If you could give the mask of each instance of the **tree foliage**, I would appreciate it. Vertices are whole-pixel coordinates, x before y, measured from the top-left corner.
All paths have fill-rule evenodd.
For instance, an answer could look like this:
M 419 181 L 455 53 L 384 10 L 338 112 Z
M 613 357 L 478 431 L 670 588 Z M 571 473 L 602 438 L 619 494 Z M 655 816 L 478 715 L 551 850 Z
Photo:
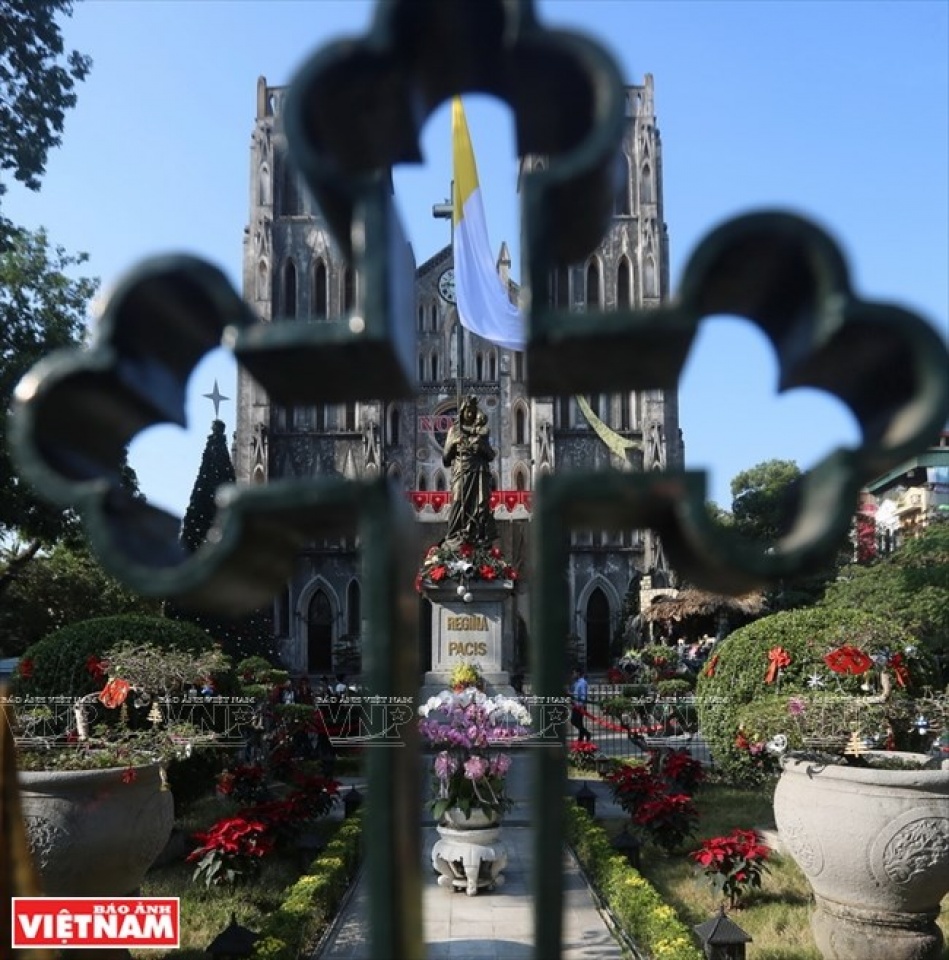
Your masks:
M 30 190 L 38 190 L 50 150 L 61 144 L 66 112 L 77 102 L 76 84 L 85 78 L 91 66 L 91 59 L 74 50 L 66 52 L 57 16 L 70 18 L 73 8 L 72 0 L 0 0 L 0 198 L 7 191 L 1 177 L 8 172 Z
M 70 624 L 89 619 L 123 613 L 161 614 L 161 604 L 158 600 L 141 598 L 104 572 L 87 549 L 60 544 L 36 557 L 10 585 L 0 606 L 0 648 L 6 656 L 17 656 L 47 635 Z
M 945 672 L 944 681 L 949 679 L 949 522 L 939 522 L 930 525 L 892 554 L 868 566 L 852 565 L 845 567 L 836 581 L 830 584 L 820 605 L 832 610 L 861 610 L 892 619 L 914 634 L 941 662 Z
M 86 255 L 69 255 L 60 247 L 52 247 L 43 229 L 34 232 L 15 230 L 6 249 L 0 249 L 0 407 L 9 409 L 16 385 L 33 365 L 52 351 L 82 343 L 85 335 L 87 306 L 97 287 L 97 280 L 72 276 L 70 271 L 88 260 Z M 17 475 L 9 458 L 7 439 L 7 421 L 5 417 L 0 420 L 0 537 L 16 531 L 22 538 L 53 542 L 62 537 L 70 525 L 72 516 L 37 499 L 31 487 Z
M 731 482 L 733 528 L 744 537 L 771 542 L 780 538 L 788 530 L 788 520 L 792 517 L 796 499 L 796 490 L 802 474 L 795 461 L 772 459 L 758 464 L 736 475 Z

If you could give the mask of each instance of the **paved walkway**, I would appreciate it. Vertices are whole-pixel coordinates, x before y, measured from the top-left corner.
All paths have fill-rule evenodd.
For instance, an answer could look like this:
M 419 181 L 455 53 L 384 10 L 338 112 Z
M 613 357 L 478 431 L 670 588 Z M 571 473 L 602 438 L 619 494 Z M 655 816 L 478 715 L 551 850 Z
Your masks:
M 430 851 L 438 836 L 433 826 L 427 825 L 422 829 L 423 895 L 423 921 L 428 960 L 529 960 L 533 954 L 533 899 L 529 891 L 533 832 L 530 826 L 526 801 L 516 800 L 515 809 L 506 817 L 501 837 L 509 856 L 504 885 L 493 892 L 481 891 L 475 898 L 437 885 L 437 878 L 431 867 Z M 621 960 L 623 952 L 602 915 L 572 853 L 564 851 L 564 921 L 562 959 L 567 960 Z M 334 925 L 311 960 L 370 960 L 367 924 L 367 883 L 363 874 Z M 613 808 L 603 784 L 592 784 L 598 796 L 597 813 L 598 817 Z M 525 758 L 511 769 L 528 766 Z M 572 781 L 571 790 L 579 788 L 579 782 Z

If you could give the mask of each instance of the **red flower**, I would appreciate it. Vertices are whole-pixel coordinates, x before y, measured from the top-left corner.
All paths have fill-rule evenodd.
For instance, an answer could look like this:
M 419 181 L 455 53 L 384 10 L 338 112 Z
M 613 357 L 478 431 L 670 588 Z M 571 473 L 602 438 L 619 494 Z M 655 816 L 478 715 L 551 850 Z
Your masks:
M 438 565 L 431 570 L 429 574 L 429 579 L 435 583 L 442 581 L 447 575 L 447 568 L 443 565 Z
M 474 547 L 470 543 L 464 542 L 459 549 L 459 553 L 461 557 L 466 558 L 470 558 L 474 553 Z
M 28 679 L 33 676 L 34 668 L 34 664 L 33 660 L 29 658 L 26 658 L 21 660 L 18 666 L 18 671 L 21 677 Z
M 482 564 L 479 568 L 479 576 L 485 580 L 494 580 L 497 576 L 496 572 L 489 564 Z
M 508 580 L 515 581 L 518 579 L 518 575 L 515 569 L 510 566 L 505 566 L 502 572 L 503 577 Z
M 503 555 L 501 550 L 496 546 L 492 546 L 489 552 L 490 556 L 495 559 L 501 559 Z
M 855 676 L 863 674 L 873 667 L 873 661 L 871 657 L 858 648 L 848 645 L 844 645 L 824 656 L 824 661 L 830 670 L 836 673 Z
M 760 887 L 762 872 L 766 870 L 765 862 L 771 853 L 770 848 L 761 842 L 757 831 L 736 829 L 728 835 L 710 838 L 704 842 L 698 850 L 692 851 L 689 855 L 712 881 L 720 883 L 724 894 L 728 896 L 730 905 L 734 907 L 742 892 L 749 887 Z
M 103 661 L 95 655 L 91 654 L 86 658 L 85 667 L 93 680 L 98 681 L 102 679 L 106 676 L 106 672 Z
M 123 783 L 130 784 L 134 782 L 137 778 L 137 772 L 132 767 L 128 767 L 123 773 L 121 778 Z

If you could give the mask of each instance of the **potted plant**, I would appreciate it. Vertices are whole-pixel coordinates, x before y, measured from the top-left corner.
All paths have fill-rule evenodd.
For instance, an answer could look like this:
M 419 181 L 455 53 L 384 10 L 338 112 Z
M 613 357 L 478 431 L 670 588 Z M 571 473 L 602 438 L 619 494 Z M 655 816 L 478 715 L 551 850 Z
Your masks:
M 473 686 L 459 691 L 444 690 L 421 706 L 420 730 L 422 737 L 436 752 L 432 762 L 432 795 L 430 806 L 440 838 L 432 849 L 432 865 L 441 875 L 438 883 L 465 889 L 470 896 L 482 888 L 492 889 L 503 881 L 501 873 L 507 861 L 506 852 L 499 840 L 499 822 L 502 814 L 513 805 L 505 786 L 512 759 L 505 748 L 528 736 L 531 720 L 528 710 L 519 701 L 501 696 L 489 697 Z
M 816 942 L 825 957 L 838 960 L 933 960 L 941 956 L 942 937 L 935 920 L 949 883 L 949 766 L 936 745 L 947 724 L 946 695 L 932 688 L 932 660 L 913 636 L 895 622 L 853 611 L 843 612 L 817 608 L 774 615 L 731 634 L 707 661 L 698 689 L 703 731 L 720 766 L 734 774 L 762 778 L 770 769 L 780 773 L 774 796 L 775 818 L 782 843 L 807 876 L 817 900 L 812 922 Z
M 206 721 L 209 715 L 208 705 L 193 684 L 205 684 L 228 667 L 228 659 L 208 641 L 203 653 L 146 642 L 122 642 L 98 655 L 88 654 L 84 667 L 92 692 L 57 696 L 36 694 L 29 680 L 39 680 L 34 657 L 24 657 L 26 667 L 12 709 L 3 718 L 12 725 L 16 744 L 22 809 L 28 835 L 46 895 L 121 895 L 133 892 L 169 838 L 175 816 L 165 770 L 174 759 L 188 757 L 197 746 L 212 744 L 217 738 L 214 730 L 194 722 L 194 714 Z M 44 649 L 35 653 L 42 663 Z
M 420 706 L 422 739 L 437 751 L 432 764 L 433 797 L 430 802 L 433 817 L 438 821 L 449 820 L 455 825 L 473 821 L 479 824 L 496 821 L 512 804 L 505 792 L 505 781 L 511 761 L 504 748 L 528 735 L 531 722 L 530 713 L 519 701 L 499 695 L 491 698 L 473 686 L 459 691 L 443 691 Z
M 450 674 L 449 683 L 452 691 L 459 692 L 472 687 L 484 691 L 484 680 L 482 672 L 478 664 L 470 661 L 462 661 L 454 666 Z

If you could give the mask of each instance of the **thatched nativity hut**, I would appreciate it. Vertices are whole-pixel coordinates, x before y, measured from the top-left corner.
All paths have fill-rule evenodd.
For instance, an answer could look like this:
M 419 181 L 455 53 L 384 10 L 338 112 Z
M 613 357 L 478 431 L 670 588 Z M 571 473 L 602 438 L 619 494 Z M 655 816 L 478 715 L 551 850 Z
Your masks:
M 655 597 L 642 612 L 642 620 L 649 625 L 655 637 L 683 638 L 693 641 L 708 637 L 720 639 L 738 626 L 755 619 L 768 612 L 766 599 L 763 593 L 756 591 L 739 596 L 730 596 L 712 593 L 692 588 L 686 588 Z

